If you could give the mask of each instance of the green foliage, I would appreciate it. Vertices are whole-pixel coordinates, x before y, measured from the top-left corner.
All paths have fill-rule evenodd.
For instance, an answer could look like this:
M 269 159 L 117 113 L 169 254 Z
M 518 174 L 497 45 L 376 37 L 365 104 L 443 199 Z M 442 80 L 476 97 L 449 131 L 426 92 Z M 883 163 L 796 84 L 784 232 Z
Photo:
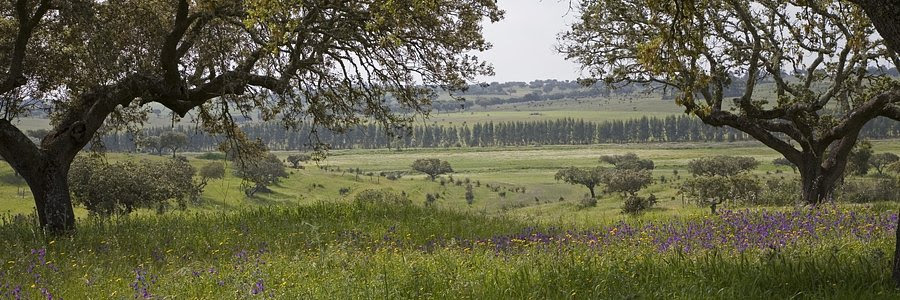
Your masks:
M 155 209 L 159 212 L 165 211 L 170 205 L 169 201 L 175 200 L 180 207 L 184 208 L 194 189 L 192 178 L 195 172 L 194 168 L 182 157 L 160 161 L 143 160 L 139 162 L 128 161 L 111 164 L 96 158 L 79 157 L 72 165 L 69 175 L 69 184 L 74 202 L 83 206 L 92 213 L 99 216 L 109 216 L 115 214 L 128 214 L 139 208 Z
M 204 152 L 204 153 L 196 157 L 199 159 L 208 160 L 225 160 L 227 156 L 223 153 L 217 152 Z
M 424 203 L 426 207 L 430 207 L 434 205 L 437 199 L 437 196 L 430 193 L 426 193 Z
M 635 197 L 637 192 L 651 184 L 653 180 L 651 172 L 645 169 L 618 169 L 608 173 L 604 178 L 603 182 L 606 186 L 606 191 L 613 193 L 620 193 L 624 196 L 629 197 Z
M 596 207 L 598 202 L 596 197 L 594 197 L 589 194 L 585 194 L 578 203 L 579 208 L 585 209 L 584 208 Z
M 797 170 L 797 166 L 784 157 L 775 158 L 772 162 L 773 165 L 780 166 L 785 166 L 790 167 L 796 174 Z
M 750 157 L 722 156 L 713 156 L 704 158 L 696 159 L 689 162 L 687 167 L 689 172 L 696 176 L 718 176 L 729 177 L 748 172 L 758 167 L 759 163 L 754 158 Z
M 354 201 L 357 205 L 385 205 L 389 206 L 396 205 L 411 205 L 412 202 L 405 193 L 398 193 L 390 189 L 367 189 L 356 194 Z
M 750 203 L 756 203 L 763 190 L 757 179 L 751 175 L 743 174 L 732 176 L 702 176 L 690 178 L 684 181 L 680 187 L 680 192 L 687 196 L 700 206 L 710 207 L 712 214 L 717 214 L 717 206 L 729 200 L 739 203 L 743 202 Z
M 209 162 L 201 167 L 199 171 L 200 180 L 195 183 L 194 188 L 194 192 L 191 199 L 195 202 L 198 202 L 200 196 L 211 179 L 223 179 L 225 175 L 225 164 L 222 162 Z
M 601 156 L 599 161 L 614 165 L 616 169 L 645 170 L 654 170 L 654 163 L 652 160 L 639 158 L 636 154 L 632 153 L 628 153 L 621 155 Z
M 896 162 L 900 161 L 900 156 L 890 152 L 884 152 L 880 153 L 877 153 L 872 156 L 870 160 L 870 165 L 877 170 L 878 174 L 882 174 L 885 168 L 889 165 Z
M 254 196 L 257 192 L 268 191 L 268 186 L 279 182 L 281 178 L 287 178 L 288 174 L 281 160 L 275 154 L 268 154 L 263 156 L 241 161 L 235 164 L 235 176 L 246 181 L 241 186 L 248 198 Z
M 846 180 L 842 186 L 840 186 L 837 193 L 840 200 L 853 203 L 870 203 L 882 201 L 895 201 L 900 200 L 900 187 L 896 178 L 866 178 L 862 179 L 854 179 Z
M 309 161 L 311 158 L 311 156 L 307 154 L 293 154 L 295 155 L 290 155 L 287 157 L 287 161 L 290 162 L 295 169 L 300 168 L 300 163 L 303 162 Z
M 643 212 L 648 209 L 653 207 L 657 202 L 656 196 L 652 194 L 646 198 L 634 195 L 630 195 L 625 198 L 624 204 L 622 208 L 622 213 L 633 214 L 637 214 Z
M 419 159 L 413 162 L 411 166 L 413 170 L 427 174 L 433 182 L 438 175 L 439 176 L 443 174 L 452 173 L 453 171 L 452 167 L 448 162 L 437 159 L 431 158 L 433 159 Z
M 801 188 L 802 186 L 798 180 L 792 180 L 782 178 L 778 179 L 769 179 L 765 181 L 761 196 L 755 199 L 746 199 L 749 200 L 746 204 L 756 205 L 779 206 L 790 206 L 798 203 L 801 199 L 802 192 Z
M 177 151 L 187 145 L 188 141 L 188 138 L 186 134 L 181 132 L 175 131 L 168 131 L 160 135 L 159 140 L 160 146 L 164 148 L 169 149 L 175 156 Z
M 868 173 L 871 165 L 870 162 L 874 153 L 871 142 L 865 141 L 859 141 L 849 154 L 845 173 L 852 175 L 864 175 Z
M 579 168 L 573 166 L 557 172 L 554 177 L 556 181 L 563 181 L 570 184 L 577 185 L 583 185 L 589 189 L 591 198 L 596 198 L 595 187 L 604 181 L 608 173 L 608 169 L 601 167 L 596 167 L 587 169 Z
M 472 184 L 466 184 L 466 190 L 465 195 L 466 203 L 471 206 L 474 203 L 475 197 Z

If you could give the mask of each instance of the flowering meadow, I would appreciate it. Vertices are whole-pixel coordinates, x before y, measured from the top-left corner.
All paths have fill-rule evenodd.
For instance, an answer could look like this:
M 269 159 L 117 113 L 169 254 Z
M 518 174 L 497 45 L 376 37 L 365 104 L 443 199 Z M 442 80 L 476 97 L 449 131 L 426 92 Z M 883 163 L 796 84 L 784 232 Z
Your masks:
M 592 228 L 567 228 L 544 224 L 526 224 L 510 218 L 405 205 L 322 203 L 308 206 L 255 209 L 224 214 L 204 213 L 144 216 L 107 220 L 82 220 L 78 233 L 68 237 L 46 237 L 36 232 L 27 217 L 6 217 L 1 228 L 0 297 L 15 299 L 108 299 L 233 298 L 241 299 L 454 298 L 542 298 L 722 298 L 900 298 L 889 279 L 897 214 L 860 206 L 786 210 L 740 210 L 670 219 L 624 217 L 619 221 Z

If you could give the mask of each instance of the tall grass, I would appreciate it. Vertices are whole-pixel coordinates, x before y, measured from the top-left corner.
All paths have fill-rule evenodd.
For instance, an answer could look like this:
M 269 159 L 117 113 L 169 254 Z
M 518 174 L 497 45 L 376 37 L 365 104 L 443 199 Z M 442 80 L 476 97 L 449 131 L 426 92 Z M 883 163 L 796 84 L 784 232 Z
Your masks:
M 684 224 L 725 224 L 728 219 L 716 217 L 694 217 L 677 220 L 648 220 L 583 229 L 539 227 L 534 228 L 505 217 L 401 205 L 349 203 L 320 203 L 308 206 L 251 209 L 228 214 L 198 213 L 81 221 L 78 234 L 54 238 L 41 235 L 25 217 L 6 217 L 0 227 L 0 260 L 0 294 L 5 297 L 99 299 L 147 298 L 280 298 L 288 299 L 413 298 L 513 299 L 534 298 L 687 298 L 896 298 L 900 295 L 890 283 L 890 252 L 893 240 L 888 229 L 896 217 L 858 208 L 822 220 L 844 222 L 817 237 L 805 237 L 780 248 L 758 247 L 739 252 L 724 243 L 688 251 L 682 248 L 658 249 L 646 227 Z M 769 220 L 765 213 L 743 212 L 750 219 Z M 734 229 L 717 229 L 726 236 Z M 801 224 L 790 231 L 800 233 Z M 632 227 L 630 235 L 620 233 Z

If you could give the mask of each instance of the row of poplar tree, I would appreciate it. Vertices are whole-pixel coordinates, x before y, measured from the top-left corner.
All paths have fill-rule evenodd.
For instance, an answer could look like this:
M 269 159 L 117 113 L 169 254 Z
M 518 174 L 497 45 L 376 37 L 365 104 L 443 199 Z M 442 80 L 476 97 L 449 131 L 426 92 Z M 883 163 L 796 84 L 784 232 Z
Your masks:
M 429 125 L 415 126 L 406 134 L 396 134 L 392 137 L 384 128 L 375 124 L 360 125 L 344 133 L 337 133 L 321 128 L 304 125 L 294 129 L 287 129 L 276 123 L 258 123 L 241 126 L 248 137 L 261 139 L 272 150 L 308 150 L 320 144 L 327 144 L 331 149 L 372 148 L 490 147 L 495 146 L 572 145 L 607 143 L 676 142 L 716 142 L 750 140 L 749 135 L 728 127 L 713 127 L 689 116 L 668 116 L 663 118 L 645 117 L 637 119 L 596 122 L 572 119 L 564 119 L 540 121 L 523 121 L 495 122 L 455 125 Z M 106 150 L 123 152 L 136 151 L 147 148 L 145 141 L 174 129 L 165 127 L 148 128 L 137 134 L 121 132 L 105 136 L 102 140 Z M 223 137 L 206 134 L 200 130 L 184 127 L 177 127 L 173 130 L 188 134 L 188 142 L 183 151 L 213 151 L 223 141 Z M 900 123 L 876 118 L 866 126 L 862 133 L 863 137 L 872 139 L 900 138 Z

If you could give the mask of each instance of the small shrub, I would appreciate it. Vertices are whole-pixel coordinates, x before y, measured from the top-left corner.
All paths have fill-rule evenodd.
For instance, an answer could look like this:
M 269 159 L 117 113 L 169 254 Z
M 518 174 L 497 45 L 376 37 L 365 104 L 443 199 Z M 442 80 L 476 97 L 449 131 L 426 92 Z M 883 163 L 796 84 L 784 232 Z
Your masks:
M 425 206 L 429 207 L 433 205 L 436 202 L 437 198 L 438 197 L 432 194 L 428 193 L 425 196 Z
M 747 201 L 747 204 L 754 205 L 787 206 L 793 205 L 796 201 L 800 200 L 802 193 L 800 181 L 794 180 L 774 179 L 770 179 L 765 182 L 762 192 L 761 197 L 757 197 L 752 201 Z
M 582 208 L 595 207 L 597 204 L 597 199 L 589 195 L 585 195 L 579 202 L 579 207 Z
M 354 201 L 357 204 L 389 205 L 410 205 L 412 202 L 405 193 L 397 193 L 390 189 L 368 189 L 360 192 L 355 196 Z
M 848 180 L 840 189 L 840 200 L 855 203 L 867 203 L 881 201 L 894 201 L 900 199 L 900 193 L 898 193 L 898 185 L 896 180 L 884 178 L 867 179 L 863 180 Z
M 226 156 L 224 153 L 218 152 L 207 152 L 197 156 L 198 159 L 209 160 L 225 160 Z
M 624 205 L 622 208 L 622 213 L 635 214 L 640 213 L 652 207 L 656 204 L 656 196 L 652 195 L 646 198 L 635 196 L 628 196 L 625 200 Z
M 349 194 L 350 190 L 350 188 L 348 187 L 343 187 L 339 189 L 339 193 L 341 196 L 345 196 L 345 195 Z

